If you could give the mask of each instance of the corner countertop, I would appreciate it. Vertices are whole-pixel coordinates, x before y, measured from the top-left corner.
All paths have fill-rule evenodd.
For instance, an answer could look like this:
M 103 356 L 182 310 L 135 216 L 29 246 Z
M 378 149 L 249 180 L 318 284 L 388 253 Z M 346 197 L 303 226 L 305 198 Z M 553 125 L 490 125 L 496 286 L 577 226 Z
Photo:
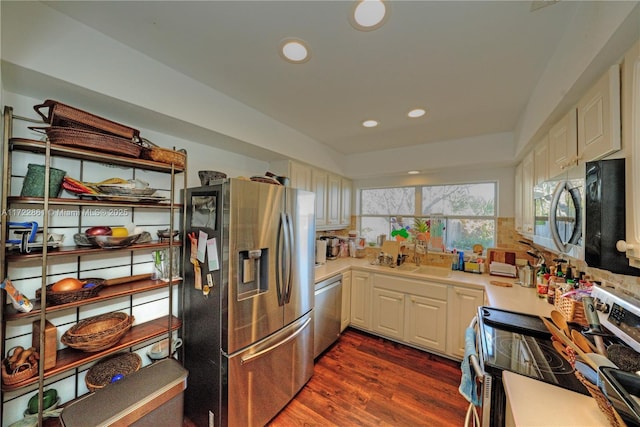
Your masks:
M 387 266 L 371 265 L 365 258 L 339 258 L 335 260 L 329 260 L 324 264 L 315 267 L 315 279 L 316 283 L 341 273 L 352 270 L 367 271 L 377 273 L 390 274 L 465 287 L 484 289 L 489 305 L 498 308 L 548 317 L 553 309 L 553 306 L 547 303 L 546 299 L 538 298 L 535 288 L 526 288 L 515 284 L 516 279 L 506 277 L 492 276 L 488 274 L 479 274 L 451 271 L 449 277 L 433 276 L 414 273 L 396 268 L 391 268 Z M 506 282 L 514 285 L 511 287 L 503 287 L 492 285 L 491 281 Z
M 601 426 L 608 425 L 606 418 L 600 411 L 595 400 L 589 396 L 584 395 L 533 379 L 505 371 L 504 376 L 505 388 L 516 426 L 543 426 L 547 427 L 584 426 Z M 453 271 L 446 277 L 418 274 L 387 266 L 371 265 L 366 259 L 348 258 L 338 258 L 315 268 L 315 280 L 318 282 L 344 272 L 353 271 L 367 271 L 376 273 L 391 274 L 465 287 L 484 289 L 488 305 L 502 309 L 549 317 L 554 307 L 546 302 L 546 298 L 537 298 L 536 288 L 524 288 L 515 283 L 516 279 L 485 274 L 477 274 Z M 512 283 L 513 287 L 503 287 L 492 285 L 491 281 Z

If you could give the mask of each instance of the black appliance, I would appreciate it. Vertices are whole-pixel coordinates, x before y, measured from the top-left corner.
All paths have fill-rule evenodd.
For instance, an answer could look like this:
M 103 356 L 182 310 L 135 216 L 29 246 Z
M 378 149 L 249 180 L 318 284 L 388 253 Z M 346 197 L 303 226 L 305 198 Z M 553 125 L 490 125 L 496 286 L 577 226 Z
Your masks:
M 586 163 L 585 188 L 585 261 L 589 266 L 609 271 L 613 273 L 636 276 L 640 276 L 640 269 L 631 267 L 624 253 L 619 252 L 616 248 L 617 241 L 626 239 L 625 222 L 625 159 L 612 159 L 590 162 Z
M 570 363 L 557 353 L 552 344 L 551 335 L 540 318 L 532 315 L 483 306 L 478 308 L 477 325 L 477 348 L 484 377 L 482 395 L 482 426 L 501 427 L 505 425 L 506 397 L 502 380 L 502 372 L 506 370 L 523 375 L 583 394 L 588 395 L 586 388 L 579 382 Z

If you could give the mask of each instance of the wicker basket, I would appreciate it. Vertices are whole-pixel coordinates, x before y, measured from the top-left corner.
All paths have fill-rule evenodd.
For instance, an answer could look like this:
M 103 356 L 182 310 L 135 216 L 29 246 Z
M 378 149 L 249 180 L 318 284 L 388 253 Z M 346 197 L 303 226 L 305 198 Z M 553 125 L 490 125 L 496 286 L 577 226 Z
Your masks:
M 67 291 L 52 291 L 51 289 L 53 285 L 48 285 L 46 288 L 46 293 L 47 305 L 59 305 L 78 301 L 97 296 L 104 284 L 104 279 L 93 278 L 89 279 L 82 279 L 83 282 L 90 283 L 95 283 L 95 286 L 88 288 L 82 288 L 77 290 Z M 41 291 L 39 288 L 36 292 L 36 299 L 41 299 Z
M 621 418 L 615 409 L 597 386 L 586 379 L 579 371 L 575 370 L 574 372 L 576 376 L 585 387 L 591 396 L 595 399 L 600 410 L 604 413 L 612 427 L 626 427 L 626 423 Z
M 167 149 L 159 147 L 143 147 L 141 153 L 140 157 L 144 159 L 151 160 L 161 163 L 168 164 L 172 164 L 177 167 L 181 168 L 185 166 L 186 152 Z
M 135 353 L 122 353 L 110 356 L 101 360 L 89 369 L 85 378 L 85 382 L 88 388 L 91 392 L 104 387 L 111 383 L 116 375 L 126 376 L 134 372 L 138 371 L 142 363 L 141 357 Z
M 127 332 L 131 327 L 135 317 L 119 312 L 114 312 L 95 316 L 81 321 L 65 332 L 61 338 L 61 342 L 69 347 L 87 352 L 94 352 L 103 350 L 111 347 L 117 343 Z
M 42 104 L 36 105 L 33 108 L 42 118 L 45 122 L 55 126 L 67 127 L 90 130 L 114 135 L 131 140 L 139 138 L 139 131 L 130 127 L 121 124 L 87 112 L 51 99 L 47 99 Z M 47 109 L 46 115 L 42 110 Z
M 557 310 L 561 312 L 567 321 L 577 323 L 583 326 L 587 326 L 588 324 L 585 314 L 583 304 L 581 301 L 577 301 L 566 297 L 562 297 L 562 291 L 556 288 L 555 292 L 554 305 Z
M 52 126 L 43 128 L 30 127 L 34 130 L 44 130 L 49 140 L 52 144 L 57 144 L 70 146 L 128 157 L 139 158 L 142 147 L 131 140 L 108 134 L 88 130 L 65 127 Z
M 38 363 L 28 364 L 30 363 L 25 363 L 18 367 L 13 372 L 9 372 L 7 366 L 7 361 L 5 358 L 1 363 L 1 373 L 2 383 L 5 385 L 12 385 L 17 384 L 30 378 L 38 374 Z

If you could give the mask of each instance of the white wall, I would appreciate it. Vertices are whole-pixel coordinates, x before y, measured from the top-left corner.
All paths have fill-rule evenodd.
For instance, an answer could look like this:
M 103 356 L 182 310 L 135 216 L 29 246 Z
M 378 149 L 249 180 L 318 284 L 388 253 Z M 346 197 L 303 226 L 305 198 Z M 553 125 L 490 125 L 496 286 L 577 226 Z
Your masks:
M 291 157 L 342 174 L 341 157 L 331 149 L 251 108 L 164 65 L 60 13 L 40 2 L 2 2 L 2 61 L 20 67 L 22 72 L 33 71 L 92 91 L 94 97 L 102 96 L 133 105 L 188 123 L 195 127 L 231 137 L 277 153 L 286 153 Z M 18 81 L 20 88 L 11 90 L 29 95 L 33 82 Z M 110 111 L 108 117 L 118 117 L 118 111 Z M 74 105 L 72 98 L 59 100 Z

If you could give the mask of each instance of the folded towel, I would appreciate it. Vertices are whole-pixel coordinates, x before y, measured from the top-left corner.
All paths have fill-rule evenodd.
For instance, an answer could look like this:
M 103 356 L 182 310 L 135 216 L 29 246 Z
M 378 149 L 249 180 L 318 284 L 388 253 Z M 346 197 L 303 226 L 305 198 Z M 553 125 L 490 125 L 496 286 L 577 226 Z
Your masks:
M 482 402 L 478 395 L 478 390 L 475 371 L 471 365 L 469 358 L 472 354 L 477 356 L 476 349 L 476 334 L 474 328 L 468 327 L 465 331 L 465 353 L 461 365 L 461 370 L 462 374 L 459 389 L 460 394 L 468 400 L 472 404 L 476 406 L 481 406 Z

